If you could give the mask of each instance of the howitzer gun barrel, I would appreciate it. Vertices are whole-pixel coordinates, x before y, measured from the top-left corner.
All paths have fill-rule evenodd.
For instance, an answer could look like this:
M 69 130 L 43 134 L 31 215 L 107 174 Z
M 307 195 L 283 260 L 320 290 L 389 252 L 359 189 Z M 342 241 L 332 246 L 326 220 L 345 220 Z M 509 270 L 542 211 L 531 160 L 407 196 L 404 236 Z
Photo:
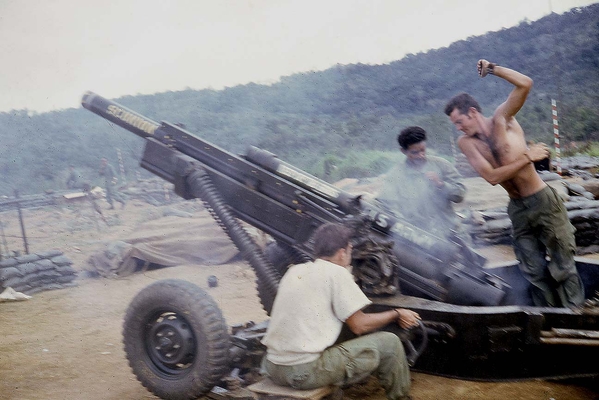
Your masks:
M 158 122 L 137 113 L 113 101 L 91 92 L 86 92 L 82 99 L 82 106 L 87 109 L 146 140 L 146 147 L 141 165 L 146 169 L 166 180 L 175 184 L 177 193 L 185 198 L 189 198 L 189 193 L 185 193 L 185 188 L 177 182 L 178 174 L 184 171 L 179 171 L 174 157 L 184 155 L 198 161 L 212 172 L 222 173 L 240 182 L 244 182 L 247 178 L 247 171 L 251 167 L 239 157 L 203 140 L 178 126 L 165 122 Z
M 165 122 L 158 123 L 115 102 L 104 98 L 94 93 L 87 92 L 82 100 L 83 107 L 129 131 L 145 139 L 146 143 L 141 166 L 156 175 L 175 184 L 175 192 L 182 197 L 188 199 L 195 197 L 189 176 L 190 170 L 202 169 L 207 172 L 230 208 L 236 213 L 238 217 L 288 244 L 302 243 L 318 225 L 330 220 L 339 221 L 346 215 L 350 196 L 331 186 L 340 196 L 328 196 L 320 191 L 272 172 L 260 165 L 243 156 L 235 155 L 208 142 L 178 126 Z
M 154 136 L 155 132 L 162 125 L 120 105 L 91 92 L 86 92 L 82 99 L 82 106 L 87 109 L 141 137 L 146 138 Z

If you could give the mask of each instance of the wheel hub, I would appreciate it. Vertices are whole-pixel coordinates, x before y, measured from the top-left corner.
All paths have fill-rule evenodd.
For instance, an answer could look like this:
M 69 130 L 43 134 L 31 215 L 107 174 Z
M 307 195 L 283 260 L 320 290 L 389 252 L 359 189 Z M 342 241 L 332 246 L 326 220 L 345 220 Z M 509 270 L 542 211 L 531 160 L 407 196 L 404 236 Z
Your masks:
M 184 368 L 193 361 L 196 352 L 194 335 L 185 319 L 174 313 L 168 313 L 160 316 L 151 326 L 149 330 L 148 342 L 150 357 L 155 361 L 170 369 L 179 369 Z

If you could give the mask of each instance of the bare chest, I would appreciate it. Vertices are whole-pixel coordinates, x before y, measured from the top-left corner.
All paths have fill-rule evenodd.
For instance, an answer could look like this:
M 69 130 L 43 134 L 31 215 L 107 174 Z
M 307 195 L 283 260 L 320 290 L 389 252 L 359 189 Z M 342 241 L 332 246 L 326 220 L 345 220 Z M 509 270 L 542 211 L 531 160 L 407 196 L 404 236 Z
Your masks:
M 478 137 L 477 146 L 479 150 L 488 161 L 495 165 L 504 165 L 513 162 L 520 154 L 526 150 L 526 144 L 523 132 L 519 124 L 514 120 L 509 124 L 494 123 L 492 126 L 492 132 L 490 136 L 484 136 L 482 135 Z

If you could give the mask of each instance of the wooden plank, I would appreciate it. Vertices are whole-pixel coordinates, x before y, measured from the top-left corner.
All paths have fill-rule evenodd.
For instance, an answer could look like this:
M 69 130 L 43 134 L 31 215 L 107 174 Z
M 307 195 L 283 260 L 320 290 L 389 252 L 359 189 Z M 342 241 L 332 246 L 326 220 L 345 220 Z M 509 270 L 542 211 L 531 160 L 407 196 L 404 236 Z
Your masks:
M 283 398 L 296 399 L 319 400 L 326 396 L 331 394 L 334 390 L 333 386 L 329 386 L 308 390 L 297 390 L 290 387 L 280 386 L 271 381 L 268 377 L 247 387 L 251 391 L 255 393 L 268 395 L 269 396 L 282 396 Z

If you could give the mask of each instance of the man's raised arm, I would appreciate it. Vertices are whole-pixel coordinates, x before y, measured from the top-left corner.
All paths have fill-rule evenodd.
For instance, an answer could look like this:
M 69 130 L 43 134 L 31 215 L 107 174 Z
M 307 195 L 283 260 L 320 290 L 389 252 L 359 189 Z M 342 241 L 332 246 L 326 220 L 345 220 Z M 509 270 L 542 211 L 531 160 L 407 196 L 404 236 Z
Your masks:
M 533 80 L 529 77 L 512 69 L 500 66 L 483 59 L 478 61 L 478 73 L 482 78 L 490 74 L 500 77 L 515 86 L 505 102 L 498 107 L 495 114 L 496 116 L 500 115 L 507 119 L 515 116 L 524 104 L 529 93 L 533 85 Z

